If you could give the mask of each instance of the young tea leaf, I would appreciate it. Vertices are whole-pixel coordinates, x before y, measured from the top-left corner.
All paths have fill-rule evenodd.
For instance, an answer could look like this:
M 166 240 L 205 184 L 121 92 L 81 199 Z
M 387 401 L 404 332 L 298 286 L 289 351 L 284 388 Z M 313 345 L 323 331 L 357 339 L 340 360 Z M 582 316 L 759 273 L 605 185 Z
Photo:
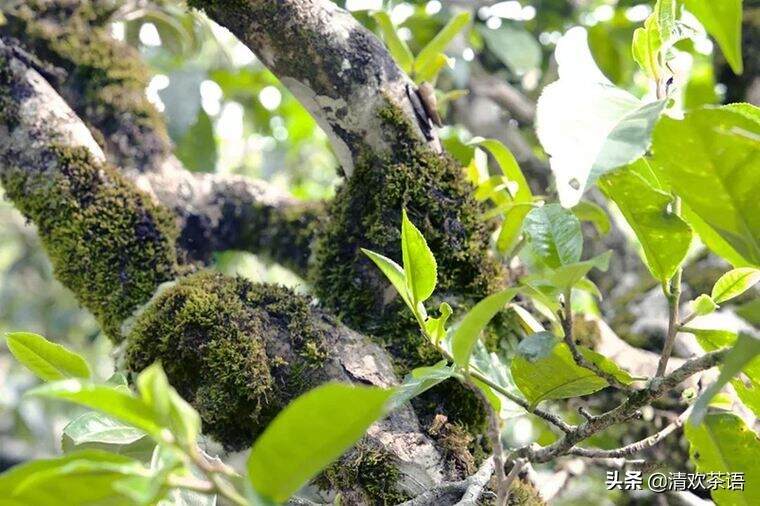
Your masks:
M 481 332 L 489 322 L 517 293 L 517 289 L 508 289 L 487 297 L 476 304 L 465 316 L 462 321 L 458 324 L 453 332 L 451 339 L 452 353 L 455 363 L 461 367 L 468 368 L 471 352 Z
M 713 287 L 711 296 L 718 305 L 740 295 L 754 286 L 760 279 L 760 269 L 748 268 L 738 268 L 732 270 L 720 277 Z
M 541 207 L 532 209 L 525 218 L 524 227 L 525 233 L 529 236 L 531 246 L 536 254 L 550 267 L 555 268 L 580 261 L 582 252 L 583 242 L 580 222 L 576 216 L 570 211 L 557 204 L 549 204 Z
M 406 43 L 399 37 L 395 27 L 393 25 L 389 15 L 383 11 L 379 11 L 372 14 L 373 17 L 382 31 L 385 42 L 391 54 L 404 72 L 411 73 L 413 65 L 414 58 Z
M 77 378 L 88 379 L 91 375 L 90 368 L 84 358 L 60 345 L 52 342 L 37 334 L 25 332 L 15 332 L 7 334 L 7 344 L 10 351 L 18 361 L 32 371 L 36 376 L 45 381 L 55 381 L 70 378 Z
M 362 387 L 336 383 L 328 383 L 306 393 L 293 401 L 277 415 L 253 446 L 247 463 L 250 482 L 258 493 L 274 501 L 283 502 L 296 492 L 321 470 L 342 454 L 362 436 L 370 425 L 385 414 L 387 403 L 395 390 L 372 387 Z
M 715 311 L 719 307 L 711 297 L 705 294 L 701 294 L 701 295 L 691 302 L 692 310 L 695 314 L 699 316 L 703 316 L 711 313 Z
M 406 286 L 415 304 L 426 301 L 432 294 L 436 286 L 437 264 L 432 252 L 429 248 L 425 239 L 421 233 L 408 218 L 405 209 L 402 214 L 402 252 Z
M 391 259 L 369 250 L 362 248 L 362 252 L 366 255 L 376 264 L 391 283 L 404 301 L 411 310 L 415 312 L 415 307 L 411 300 L 411 295 L 406 284 L 406 276 L 403 268 Z
M 160 433 L 161 427 L 160 423 L 156 418 L 154 411 L 140 399 L 129 393 L 114 387 L 90 383 L 73 379 L 69 379 L 43 385 L 28 391 L 25 395 L 67 401 L 96 410 L 142 430 L 155 437 Z
M 632 166 L 615 171 L 603 177 L 599 182 L 599 186 L 609 199 L 615 202 L 634 231 L 644 251 L 645 262 L 655 279 L 663 283 L 671 278 L 685 257 L 691 243 L 692 233 L 687 223 L 677 215 L 667 210 L 672 203 L 672 196 L 654 188 L 634 170 Z M 647 164 L 642 159 L 632 165 Z
M 471 14 L 469 11 L 464 11 L 451 18 L 441 31 L 418 53 L 414 63 L 414 69 L 415 73 L 424 73 L 429 72 L 428 67 L 435 66 L 435 61 L 439 54 L 443 53 L 445 49 L 458 33 L 470 22 Z

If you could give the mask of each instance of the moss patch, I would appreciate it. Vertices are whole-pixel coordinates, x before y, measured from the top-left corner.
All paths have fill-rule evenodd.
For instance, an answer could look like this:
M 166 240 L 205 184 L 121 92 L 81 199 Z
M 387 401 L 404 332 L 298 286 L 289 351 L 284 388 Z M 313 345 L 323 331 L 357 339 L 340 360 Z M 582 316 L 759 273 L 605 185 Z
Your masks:
M 137 318 L 127 338 L 126 365 L 129 371 L 138 372 L 155 361 L 162 361 L 170 382 L 201 414 L 204 433 L 214 436 L 229 449 L 241 449 L 250 444 L 287 402 L 320 382 L 320 369 L 327 355 L 322 330 L 316 326 L 307 299 L 283 287 L 256 284 L 239 277 L 234 278 L 204 271 L 181 279 L 155 298 Z
M 173 218 L 167 210 L 154 204 L 113 168 L 96 162 L 85 148 L 69 148 L 55 145 L 24 166 L 6 165 L 0 179 L 8 196 L 26 217 L 37 225 L 38 233 L 52 263 L 56 278 L 75 293 L 79 301 L 95 315 L 105 333 L 114 340 L 120 340 L 120 324 L 150 298 L 159 284 L 173 278 L 178 270 L 174 242 L 177 232 Z
M 401 503 L 409 499 L 407 495 L 397 490 L 397 483 L 400 477 L 400 472 L 391 455 L 365 440 L 359 443 L 339 460 L 329 466 L 315 479 L 314 484 L 325 490 L 340 490 L 349 495 L 356 494 L 357 497 L 344 497 L 347 503 L 354 504 L 393 505 Z
M 22 40 L 29 50 L 42 60 L 61 68 L 68 74 L 63 82 L 51 82 L 80 116 L 101 132 L 108 151 L 116 155 L 120 164 L 125 163 L 141 166 L 156 157 L 168 154 L 170 146 L 161 118 L 143 92 L 151 76 L 134 49 L 113 39 L 103 24 L 110 12 L 107 6 L 110 2 L 75 1 L 49 2 L 34 0 L 21 3 L 7 12 L 8 23 L 0 30 Z
M 452 294 L 463 300 L 478 300 L 504 284 L 505 272 L 489 254 L 489 243 L 492 225 L 480 219 L 483 210 L 472 197 L 472 187 L 466 182 L 460 166 L 449 157 L 435 154 L 420 144 L 407 121 L 390 103 L 381 113 L 389 143 L 394 146 L 394 151 L 382 159 L 369 154 L 357 157 L 353 175 L 339 189 L 328 210 L 329 219 L 318 235 L 311 278 L 321 303 L 341 316 L 350 326 L 373 336 L 392 353 L 402 375 L 415 366 L 430 364 L 439 359 L 437 351 L 424 340 L 413 317 L 397 298 L 388 302 L 388 284 L 374 264 L 359 249 L 368 248 L 400 262 L 400 228 L 402 208 L 406 208 L 411 219 L 426 238 L 438 261 L 438 294 Z M 472 395 L 455 382 L 446 382 L 425 395 L 419 402 L 441 406 L 451 421 L 459 421 L 468 427 L 483 426 L 485 412 L 477 399 L 472 402 L 459 402 Z M 457 403 L 444 401 L 450 397 L 457 397 Z

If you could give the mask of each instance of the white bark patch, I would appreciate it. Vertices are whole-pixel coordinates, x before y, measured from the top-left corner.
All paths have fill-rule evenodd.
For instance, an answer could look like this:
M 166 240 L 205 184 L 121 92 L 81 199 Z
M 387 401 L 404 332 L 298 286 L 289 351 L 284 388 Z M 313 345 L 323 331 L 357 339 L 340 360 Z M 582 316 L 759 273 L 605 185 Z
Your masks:
M 325 102 L 325 99 L 330 97 L 320 97 L 308 86 L 290 77 L 285 76 L 281 78 L 282 83 L 288 88 L 304 107 L 306 107 L 330 140 L 334 151 L 344 171 L 346 177 L 350 177 L 354 169 L 354 165 L 352 155 L 349 146 L 336 134 L 327 118 L 320 102 Z
M 86 148 L 97 162 L 105 162 L 105 155 L 87 128 L 44 78 L 35 70 L 27 68 L 17 60 L 11 60 L 10 64 L 16 74 L 23 72 L 24 78 L 33 91 L 19 103 L 19 119 L 25 130 L 30 131 L 44 132 L 49 135 L 54 135 L 57 141 L 68 146 L 80 146 Z

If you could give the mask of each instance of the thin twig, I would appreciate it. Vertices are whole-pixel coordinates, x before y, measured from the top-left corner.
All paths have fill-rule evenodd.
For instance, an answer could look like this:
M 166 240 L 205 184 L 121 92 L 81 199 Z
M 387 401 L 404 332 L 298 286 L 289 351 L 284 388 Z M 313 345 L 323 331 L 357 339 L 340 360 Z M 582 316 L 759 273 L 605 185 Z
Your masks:
M 519 456 L 527 457 L 532 463 L 545 463 L 558 456 L 564 455 L 578 443 L 611 426 L 629 419 L 636 414 L 639 409 L 676 387 L 686 379 L 697 373 L 715 366 L 720 363 L 728 352 L 727 348 L 707 353 L 695 359 L 688 361 L 667 376 L 652 379 L 648 387 L 631 393 L 624 402 L 613 409 L 580 425 L 552 444 L 542 448 L 524 447 L 516 452 Z
M 685 421 L 691 412 L 692 407 L 689 407 L 675 420 L 658 432 L 644 439 L 619 448 L 610 450 L 590 449 L 574 447 L 569 450 L 566 454 L 590 458 L 615 458 L 626 457 L 652 447 L 682 426 Z
M 631 388 L 621 382 L 612 374 L 603 370 L 598 366 L 585 358 L 576 345 L 574 337 L 572 303 L 571 299 L 572 289 L 567 289 L 564 294 L 563 308 L 558 314 L 564 333 L 564 342 L 568 347 L 577 365 L 591 371 L 598 376 L 606 380 L 608 384 L 626 392 L 631 391 Z

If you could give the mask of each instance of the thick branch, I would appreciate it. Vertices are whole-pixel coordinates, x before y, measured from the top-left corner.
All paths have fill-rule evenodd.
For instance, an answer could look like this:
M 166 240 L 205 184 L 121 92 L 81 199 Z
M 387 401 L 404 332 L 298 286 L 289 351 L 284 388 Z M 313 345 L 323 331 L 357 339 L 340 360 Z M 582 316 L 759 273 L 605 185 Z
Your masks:
M 400 69 L 380 41 L 354 19 L 351 15 L 328 0 L 245 0 L 237 2 L 227 2 L 216 0 L 190 0 L 189 5 L 202 9 L 214 20 L 229 29 L 254 52 L 311 113 L 329 137 L 346 176 L 353 174 L 358 157 L 368 150 L 375 155 L 388 154 L 394 149 L 393 136 L 388 137 L 380 114 L 390 100 L 399 106 L 421 140 L 429 139 L 437 150 L 438 143 L 426 113 L 418 108 L 416 114 L 413 102 L 418 99 L 414 85 Z M 425 116 L 418 120 L 419 113 Z
M 207 262 L 213 252 L 235 249 L 261 254 L 294 270 L 298 274 L 304 277 L 310 252 L 315 220 L 323 213 L 320 205 L 301 203 L 266 182 L 221 174 L 195 174 L 185 171 L 180 161 L 174 157 L 162 117 L 144 96 L 150 73 L 134 49 L 112 38 L 105 23 L 112 10 L 106 3 L 74 0 L 39 0 L 32 2 L 13 1 L 3 9 L 9 22 L 0 28 L 0 32 L 19 38 L 30 53 L 29 62 L 47 78 L 49 82 L 94 132 L 107 160 L 178 216 L 180 229 L 179 244 L 191 259 Z
M 398 383 L 386 352 L 366 338 L 345 328 L 309 306 L 308 300 L 282 288 L 272 288 L 216 274 L 200 273 L 186 278 L 174 255 L 174 231 L 165 211 L 104 161 L 103 153 L 86 128 L 44 79 L 5 45 L 0 45 L 0 178 L 10 199 L 35 223 L 58 277 L 99 320 L 114 339 L 127 338 L 127 364 L 136 370 L 160 358 L 174 387 L 200 410 L 205 429 L 231 447 L 250 443 L 256 426 L 263 427 L 289 399 L 329 378 L 385 386 Z M 431 440 L 422 432 L 411 408 L 407 404 L 373 426 L 367 435 L 401 473 L 396 488 L 412 496 L 449 478 L 446 463 Z M 158 290 L 161 282 L 178 279 Z

